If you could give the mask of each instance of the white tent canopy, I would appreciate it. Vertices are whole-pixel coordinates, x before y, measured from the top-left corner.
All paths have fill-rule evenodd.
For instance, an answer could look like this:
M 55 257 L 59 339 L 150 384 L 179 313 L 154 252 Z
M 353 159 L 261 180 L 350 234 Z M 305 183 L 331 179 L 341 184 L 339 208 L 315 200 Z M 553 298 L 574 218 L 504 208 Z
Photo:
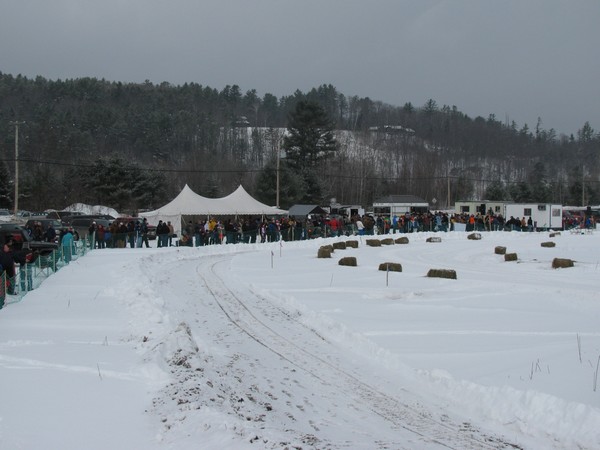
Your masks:
M 232 193 L 225 197 L 213 199 L 204 197 L 196 193 L 186 184 L 182 190 L 171 202 L 156 210 L 139 214 L 143 217 L 147 217 L 149 224 L 157 225 L 160 220 L 164 222 L 171 222 L 177 235 L 181 233 L 182 223 L 184 216 L 237 216 L 242 215 L 261 216 L 284 215 L 287 211 L 263 204 L 249 195 L 241 185 Z

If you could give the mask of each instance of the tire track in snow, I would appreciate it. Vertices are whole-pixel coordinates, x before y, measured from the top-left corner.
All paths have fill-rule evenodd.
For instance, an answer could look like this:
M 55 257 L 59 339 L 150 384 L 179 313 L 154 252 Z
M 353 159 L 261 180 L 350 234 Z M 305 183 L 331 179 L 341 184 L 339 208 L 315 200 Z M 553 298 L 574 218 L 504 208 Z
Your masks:
M 463 449 L 492 449 L 521 448 L 498 437 L 485 434 L 466 422 L 459 423 L 443 415 L 438 419 L 421 404 L 412 405 L 384 392 L 367 382 L 360 379 L 360 375 L 355 374 L 353 369 L 334 364 L 336 349 L 328 344 L 311 330 L 277 307 L 272 305 L 251 292 L 237 294 L 217 272 L 217 266 L 229 262 L 232 256 L 204 259 L 197 267 L 197 272 L 202 279 L 205 287 L 228 320 L 254 341 L 275 355 L 331 388 L 338 389 L 341 397 L 357 396 L 360 404 L 389 423 L 392 428 L 401 429 L 415 436 L 420 443 L 442 448 Z M 299 333 L 295 342 L 286 336 L 290 333 Z M 275 330 L 275 325 L 286 329 L 285 335 Z M 311 343 L 300 347 L 298 343 Z M 336 380 L 334 386 L 329 380 Z

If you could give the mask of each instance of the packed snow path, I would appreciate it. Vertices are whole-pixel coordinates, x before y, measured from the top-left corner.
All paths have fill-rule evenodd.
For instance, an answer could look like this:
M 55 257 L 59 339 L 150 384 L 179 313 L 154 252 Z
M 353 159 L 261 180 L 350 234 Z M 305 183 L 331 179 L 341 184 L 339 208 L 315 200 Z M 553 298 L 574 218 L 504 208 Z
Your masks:
M 230 255 L 185 257 L 171 262 L 168 273 L 157 272 L 151 276 L 156 294 L 170 304 L 169 311 L 179 311 L 181 317 L 170 317 L 171 322 L 179 324 L 169 338 L 172 342 L 164 347 L 170 350 L 164 353 L 176 380 L 167 387 L 155 401 L 157 410 L 162 410 L 169 401 L 178 405 L 171 416 L 162 418 L 166 429 L 176 428 L 180 421 L 195 420 L 193 411 L 208 407 L 237 419 L 236 433 L 259 448 L 347 448 L 416 449 L 420 448 L 483 449 L 521 448 L 502 437 L 486 433 L 464 419 L 449 416 L 441 407 L 423 403 L 421 395 L 402 388 L 402 382 L 379 377 L 366 361 L 354 360 L 334 343 L 329 342 L 288 311 L 276 305 L 229 276 Z M 169 275 L 175 272 L 179 274 L 176 278 Z

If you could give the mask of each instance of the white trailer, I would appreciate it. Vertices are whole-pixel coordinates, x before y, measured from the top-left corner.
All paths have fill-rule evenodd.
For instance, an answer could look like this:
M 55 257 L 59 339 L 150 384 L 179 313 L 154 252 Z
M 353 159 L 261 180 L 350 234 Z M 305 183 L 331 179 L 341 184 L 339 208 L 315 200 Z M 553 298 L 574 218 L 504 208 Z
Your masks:
M 563 212 L 562 205 L 556 204 L 539 204 L 535 203 L 518 204 L 514 203 L 505 205 L 505 212 L 504 216 L 507 221 L 511 216 L 515 218 L 521 219 L 525 217 L 526 222 L 530 216 L 533 222 L 534 229 L 556 229 L 554 230 L 562 229 L 563 225 Z

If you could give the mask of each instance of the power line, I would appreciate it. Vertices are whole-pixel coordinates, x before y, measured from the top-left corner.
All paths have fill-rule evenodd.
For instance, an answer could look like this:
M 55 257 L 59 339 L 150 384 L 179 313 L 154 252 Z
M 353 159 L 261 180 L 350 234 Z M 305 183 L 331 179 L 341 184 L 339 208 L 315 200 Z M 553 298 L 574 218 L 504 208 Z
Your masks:
M 327 173 L 327 178 L 347 180 L 355 180 L 360 179 L 374 181 L 387 181 L 410 182 L 462 180 L 477 183 L 494 183 L 500 181 L 496 179 L 473 178 L 454 175 L 446 175 L 422 177 L 380 176 L 369 176 L 347 175 L 336 173 Z M 231 173 L 235 174 L 258 173 L 262 172 L 264 169 L 194 169 L 151 168 L 134 166 L 121 166 L 122 169 L 128 171 L 143 171 L 161 173 L 175 173 L 212 174 Z M 19 162 L 56 166 L 90 169 L 97 167 L 95 164 L 75 163 L 19 158 Z M 520 183 L 523 181 L 503 181 L 502 183 L 507 185 Z M 11 163 L 16 159 L 0 159 L 0 161 Z M 586 183 L 600 183 L 600 181 L 592 180 L 586 180 Z

